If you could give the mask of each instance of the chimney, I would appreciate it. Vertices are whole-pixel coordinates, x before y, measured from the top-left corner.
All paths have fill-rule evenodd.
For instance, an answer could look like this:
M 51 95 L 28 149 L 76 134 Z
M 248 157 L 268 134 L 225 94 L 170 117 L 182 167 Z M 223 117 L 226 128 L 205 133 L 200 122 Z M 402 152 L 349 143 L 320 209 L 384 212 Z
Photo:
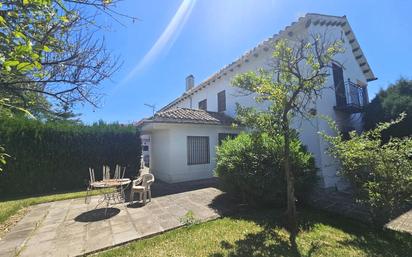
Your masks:
M 194 76 L 192 75 L 190 75 L 186 77 L 186 91 L 188 91 L 194 87 Z

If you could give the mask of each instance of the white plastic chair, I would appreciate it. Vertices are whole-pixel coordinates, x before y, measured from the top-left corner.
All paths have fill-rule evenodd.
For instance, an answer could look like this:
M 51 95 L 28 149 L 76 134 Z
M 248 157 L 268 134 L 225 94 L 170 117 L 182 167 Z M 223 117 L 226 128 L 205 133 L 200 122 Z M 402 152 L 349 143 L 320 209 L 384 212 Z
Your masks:
M 151 185 L 154 183 L 155 179 L 153 175 L 154 174 L 143 174 L 142 176 L 137 179 L 133 181 L 132 185 L 130 198 L 130 202 L 133 203 L 134 198 L 134 194 L 137 193 L 139 194 L 139 202 L 142 202 L 144 206 L 148 197 L 150 202 L 151 200 Z

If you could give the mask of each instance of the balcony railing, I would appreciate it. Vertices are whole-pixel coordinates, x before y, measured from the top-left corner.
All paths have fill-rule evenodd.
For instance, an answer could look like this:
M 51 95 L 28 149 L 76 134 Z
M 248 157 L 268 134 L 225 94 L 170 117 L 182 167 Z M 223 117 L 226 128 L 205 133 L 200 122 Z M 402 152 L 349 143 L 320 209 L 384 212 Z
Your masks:
M 342 92 L 343 90 L 337 90 L 336 93 L 337 104 L 334 109 L 349 113 L 358 113 L 363 111 L 365 106 L 368 102 L 365 92 L 366 88 L 347 80 L 344 84 L 344 93 Z

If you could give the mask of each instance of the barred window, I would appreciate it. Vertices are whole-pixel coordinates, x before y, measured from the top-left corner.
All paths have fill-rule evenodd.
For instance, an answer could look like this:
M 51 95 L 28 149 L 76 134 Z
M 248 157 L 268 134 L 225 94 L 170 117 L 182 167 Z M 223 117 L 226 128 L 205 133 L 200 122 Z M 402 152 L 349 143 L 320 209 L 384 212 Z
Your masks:
M 218 108 L 218 112 L 221 112 L 226 110 L 226 103 L 225 90 L 222 91 L 217 94 Z
M 203 100 L 198 103 L 198 107 L 199 109 L 207 111 L 207 99 L 205 99 Z
M 205 136 L 188 136 L 187 139 L 187 165 L 205 164 L 210 163 L 209 141 L 209 137 Z

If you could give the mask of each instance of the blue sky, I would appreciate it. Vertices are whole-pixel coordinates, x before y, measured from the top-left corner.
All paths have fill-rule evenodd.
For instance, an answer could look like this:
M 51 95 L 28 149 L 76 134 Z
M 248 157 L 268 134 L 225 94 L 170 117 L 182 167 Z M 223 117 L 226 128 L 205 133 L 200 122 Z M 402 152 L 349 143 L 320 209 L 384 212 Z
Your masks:
M 182 94 L 185 86 L 185 77 L 190 74 L 194 75 L 196 84 L 202 81 L 221 68 L 239 57 L 243 53 L 305 14 L 311 12 L 341 16 L 346 15 L 378 80 L 369 84 L 369 93 L 371 98 L 382 88 L 395 81 L 401 76 L 412 78 L 412 21 L 411 17 L 412 1 L 406 0 L 381 1 L 373 0 L 318 0 L 314 1 L 290 0 L 158 0 L 145 1 L 125 0 L 118 5 L 117 10 L 142 19 L 134 23 L 125 21 L 125 28 L 108 17 L 103 17 L 100 22 L 112 25 L 112 30 L 103 32 L 109 50 L 115 55 L 119 56 L 124 63 L 111 80 L 102 83 L 100 91 L 103 95 L 100 108 L 96 109 L 86 105 L 77 107 L 76 111 L 82 114 L 81 119 L 87 124 L 101 119 L 110 122 L 118 121 L 122 123 L 132 122 L 151 115 L 152 111 L 143 104 L 155 104 L 158 109 Z

